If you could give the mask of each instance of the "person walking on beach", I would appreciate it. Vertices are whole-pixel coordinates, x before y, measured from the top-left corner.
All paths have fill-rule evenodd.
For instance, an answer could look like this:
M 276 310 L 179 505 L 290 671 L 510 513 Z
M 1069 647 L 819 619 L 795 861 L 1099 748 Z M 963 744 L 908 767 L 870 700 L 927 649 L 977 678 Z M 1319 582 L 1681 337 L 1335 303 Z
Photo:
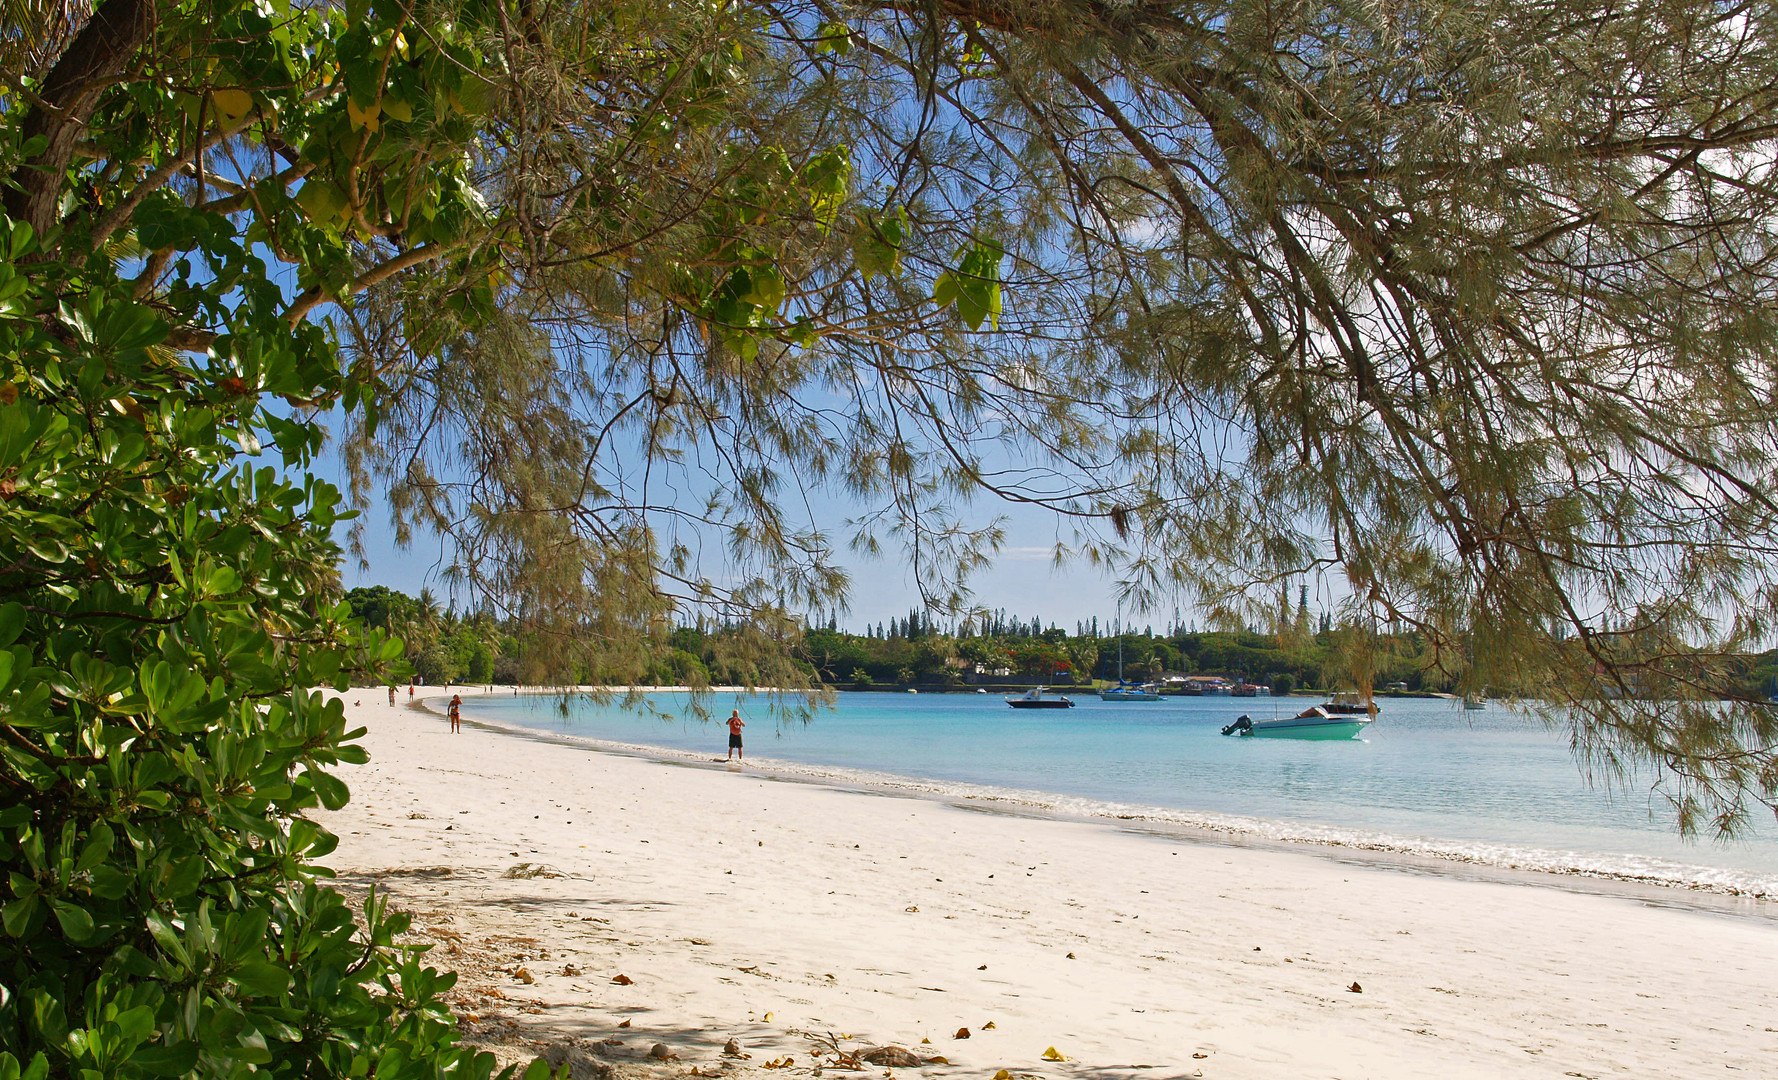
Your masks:
M 732 711 L 727 721 L 729 732 L 728 749 L 728 760 L 738 760 L 744 757 L 742 750 L 743 743 L 741 731 L 745 725 L 737 708 Z
M 388 703 L 391 708 L 396 704 L 396 691 L 392 683 L 388 688 Z
M 461 696 L 458 694 L 453 696 L 449 704 L 448 711 L 450 723 L 450 729 L 452 733 L 460 733 L 461 727 L 461 718 L 460 714 Z

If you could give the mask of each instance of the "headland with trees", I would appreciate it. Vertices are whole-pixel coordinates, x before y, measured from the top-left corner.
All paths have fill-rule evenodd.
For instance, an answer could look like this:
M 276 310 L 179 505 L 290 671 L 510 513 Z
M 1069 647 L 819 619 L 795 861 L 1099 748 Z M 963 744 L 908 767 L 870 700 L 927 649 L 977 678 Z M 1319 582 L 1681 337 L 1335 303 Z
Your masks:
M 837 617 L 810 620 L 787 647 L 807 686 L 853 691 L 908 689 L 935 691 L 1031 686 L 1092 686 L 1116 679 L 1119 657 L 1128 680 L 1161 682 L 1162 693 L 1191 693 L 1185 678 L 1216 677 L 1228 686 L 1255 685 L 1277 695 L 1367 688 L 1379 694 L 1453 694 L 1461 673 L 1441 667 L 1425 636 L 1413 631 L 1365 633 L 1334 627 L 1325 613 L 1313 616 L 1302 602 L 1285 633 L 1180 627 L 1117 630 L 1094 619 L 1076 622 L 1072 631 L 1036 616 L 1025 619 L 1002 610 L 982 611 L 947 627 L 919 608 L 854 631 L 839 627 Z M 362 624 L 403 640 L 405 660 L 420 680 L 433 685 L 457 682 L 548 687 L 633 683 L 652 686 L 757 685 L 762 672 L 733 647 L 738 630 L 721 626 L 660 628 L 649 664 L 622 674 L 569 659 L 517 620 L 498 618 L 486 610 L 458 613 L 424 589 L 417 597 L 380 585 L 349 589 L 343 597 Z M 1747 695 L 1770 694 L 1778 684 L 1778 649 L 1740 657 L 1741 685 Z

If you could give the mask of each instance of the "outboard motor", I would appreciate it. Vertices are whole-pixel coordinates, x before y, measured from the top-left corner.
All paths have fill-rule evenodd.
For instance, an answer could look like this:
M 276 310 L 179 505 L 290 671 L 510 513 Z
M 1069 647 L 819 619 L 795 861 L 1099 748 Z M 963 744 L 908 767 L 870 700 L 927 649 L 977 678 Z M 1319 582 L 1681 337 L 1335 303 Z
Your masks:
M 1221 729 L 1221 734 L 1227 736 L 1239 734 L 1243 735 L 1251 733 L 1253 726 L 1251 719 L 1248 715 L 1243 714 L 1233 723 Z

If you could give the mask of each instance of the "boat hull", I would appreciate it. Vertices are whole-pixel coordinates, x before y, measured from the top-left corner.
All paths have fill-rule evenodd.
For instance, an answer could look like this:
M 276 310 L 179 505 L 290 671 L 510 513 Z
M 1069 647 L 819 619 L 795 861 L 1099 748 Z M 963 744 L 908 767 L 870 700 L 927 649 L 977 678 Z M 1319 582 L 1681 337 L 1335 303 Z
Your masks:
M 1099 696 L 1102 701 L 1113 702 L 1142 702 L 1161 701 L 1161 696 L 1157 693 L 1142 691 L 1122 691 L 1109 690 L 1100 692 Z
M 1255 722 L 1250 731 L 1240 733 L 1247 737 L 1257 737 L 1331 740 L 1352 739 L 1372 722 L 1368 717 L 1337 716 L 1322 720 L 1306 720 L 1290 719 L 1274 721 Z
M 1016 709 L 1061 709 L 1072 708 L 1075 704 L 1069 699 L 1049 699 L 1037 700 L 1007 699 L 1007 704 Z

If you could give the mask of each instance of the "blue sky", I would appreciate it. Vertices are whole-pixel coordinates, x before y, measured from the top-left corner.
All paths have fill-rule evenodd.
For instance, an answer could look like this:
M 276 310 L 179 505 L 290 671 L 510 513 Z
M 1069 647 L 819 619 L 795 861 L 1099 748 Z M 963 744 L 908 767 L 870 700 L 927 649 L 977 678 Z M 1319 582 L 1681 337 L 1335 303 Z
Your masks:
M 993 567 L 973 580 L 978 603 L 990 609 L 1003 608 L 1024 622 L 1036 617 L 1073 631 L 1075 623 L 1098 618 L 1102 628 L 1109 627 L 1117 612 L 1114 581 L 1096 568 L 1076 564 L 1058 570 L 1050 564 L 1054 541 L 1065 532 L 1047 511 L 1023 508 L 1011 512 L 1006 545 Z M 385 509 L 373 504 L 365 514 L 365 557 L 369 566 L 362 568 L 349 555 L 341 573 L 346 588 L 380 584 L 412 594 L 427 586 L 444 599 L 449 593 L 441 574 L 450 554 L 437 534 L 417 533 L 411 547 L 397 549 Z M 853 580 L 851 613 L 840 618 L 841 625 L 855 630 L 904 615 L 920 600 L 911 570 L 899 553 L 887 548 L 883 557 L 874 559 L 847 551 L 842 558 Z M 1151 623 L 1158 629 L 1172 620 L 1171 610 L 1147 615 L 1130 614 L 1125 621 L 1136 627 Z M 833 520 L 819 523 L 837 535 L 843 534 L 843 514 L 836 507 Z M 993 508 L 980 507 L 985 520 Z M 344 543 L 346 526 L 341 526 L 339 537 Z

